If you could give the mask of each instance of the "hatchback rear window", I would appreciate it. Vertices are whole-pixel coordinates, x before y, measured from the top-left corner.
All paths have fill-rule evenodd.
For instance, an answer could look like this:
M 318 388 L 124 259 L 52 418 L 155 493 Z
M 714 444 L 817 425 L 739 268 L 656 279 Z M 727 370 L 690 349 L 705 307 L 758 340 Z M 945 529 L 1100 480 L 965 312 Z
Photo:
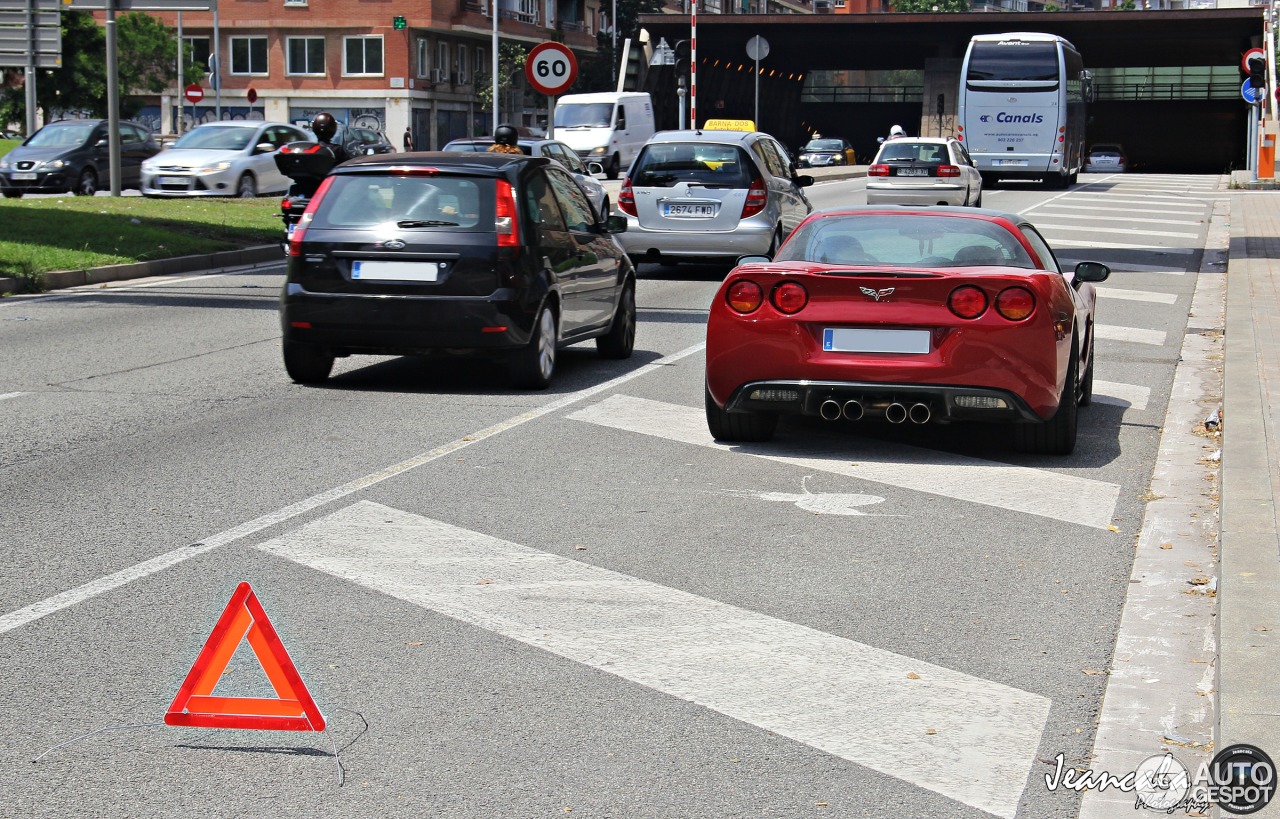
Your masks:
M 895 143 L 891 142 L 884 145 L 879 158 L 879 162 L 920 162 L 932 164 L 941 164 L 949 158 L 946 145 L 927 143 Z
M 637 160 L 631 176 L 632 185 L 639 187 L 670 187 L 683 182 L 695 182 L 712 187 L 747 189 L 757 174 L 751 160 L 742 148 L 732 145 L 695 143 L 654 143 L 646 146 Z
M 390 223 L 402 228 L 482 231 L 494 231 L 494 180 L 490 178 L 451 176 L 379 175 L 336 175 L 313 217 L 311 227 L 341 229 L 370 227 Z

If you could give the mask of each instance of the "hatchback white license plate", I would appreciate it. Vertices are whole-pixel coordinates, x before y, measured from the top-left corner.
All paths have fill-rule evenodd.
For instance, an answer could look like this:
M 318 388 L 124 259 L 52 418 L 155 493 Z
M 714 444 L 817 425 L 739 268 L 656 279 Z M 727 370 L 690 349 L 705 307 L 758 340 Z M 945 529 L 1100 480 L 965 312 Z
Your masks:
M 930 350 L 930 330 L 895 330 L 856 328 L 825 328 L 823 332 L 823 351 L 841 352 L 927 354 Z
M 379 281 L 433 282 L 438 280 L 439 264 L 428 262 L 368 261 L 355 261 L 352 265 L 352 280 Z
M 1027 166 L 1027 160 L 1009 159 L 1003 159 L 1001 160 L 996 160 L 994 164 L 998 166 Z
M 718 211 L 718 204 L 676 204 L 664 203 L 662 207 L 664 216 L 675 218 L 714 218 Z
M 926 168 L 901 168 L 897 169 L 897 176 L 926 177 L 929 175 L 929 170 Z
M 37 173 L 24 172 L 20 173 L 15 173 L 11 174 L 11 179 L 17 181 L 35 181 L 38 177 Z

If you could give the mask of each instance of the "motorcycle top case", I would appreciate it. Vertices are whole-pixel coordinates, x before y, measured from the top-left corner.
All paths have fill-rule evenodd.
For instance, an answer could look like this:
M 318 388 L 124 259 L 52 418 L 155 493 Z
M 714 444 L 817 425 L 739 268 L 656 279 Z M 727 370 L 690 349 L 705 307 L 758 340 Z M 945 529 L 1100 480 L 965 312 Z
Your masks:
M 326 176 L 337 163 L 335 154 L 328 146 L 314 142 L 299 141 L 286 144 L 273 155 L 278 169 L 287 177 L 297 180 L 309 179 L 318 180 Z

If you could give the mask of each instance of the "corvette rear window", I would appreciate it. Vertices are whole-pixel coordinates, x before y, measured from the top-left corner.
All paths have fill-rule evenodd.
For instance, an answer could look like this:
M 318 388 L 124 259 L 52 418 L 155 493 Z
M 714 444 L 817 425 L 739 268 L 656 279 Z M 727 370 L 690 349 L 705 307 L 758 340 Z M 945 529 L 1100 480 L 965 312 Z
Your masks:
M 693 182 L 712 187 L 745 189 L 749 187 L 756 172 L 752 162 L 744 150 L 734 145 L 692 142 L 688 143 L 653 143 L 646 146 L 637 160 L 631 175 L 632 184 L 637 187 L 671 187 L 682 182 Z
M 854 265 L 889 265 L 907 267 L 957 267 L 993 265 L 1032 269 L 1037 268 L 1018 240 L 1001 225 L 975 218 L 898 214 L 866 214 L 814 219 L 796 231 L 779 251 L 775 261 L 807 261 Z

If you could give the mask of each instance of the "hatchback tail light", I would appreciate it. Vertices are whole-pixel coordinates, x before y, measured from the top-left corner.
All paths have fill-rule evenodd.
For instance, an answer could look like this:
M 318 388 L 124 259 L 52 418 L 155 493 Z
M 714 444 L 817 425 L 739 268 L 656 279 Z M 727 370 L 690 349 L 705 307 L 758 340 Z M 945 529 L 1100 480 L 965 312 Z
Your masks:
M 998 294 L 995 304 L 997 311 L 1004 317 L 1012 321 L 1021 321 L 1026 319 L 1034 312 L 1035 302 L 1033 294 L 1027 289 L 1020 287 L 1010 287 Z
M 307 206 L 296 225 L 289 239 L 288 256 L 301 256 L 301 244 L 307 227 L 312 220 L 315 212 L 332 184 L 335 177 L 331 176 L 325 178 L 311 198 Z
M 890 169 L 888 165 L 884 164 L 874 164 L 869 167 L 868 172 L 868 176 L 885 177 L 890 176 Z
M 759 308 L 763 301 L 763 292 L 760 286 L 751 280 L 739 280 L 730 286 L 726 294 L 726 300 L 730 307 L 739 313 L 748 314 Z
M 937 172 L 937 177 L 959 177 L 961 173 L 959 166 L 949 165 L 943 165 L 938 167 Z
M 618 197 L 618 207 L 624 213 L 633 216 L 638 216 L 636 204 L 630 178 L 625 178 Z
M 757 177 L 751 182 L 740 217 L 744 219 L 757 214 L 764 210 L 768 200 L 768 191 L 763 178 Z
M 971 319 L 979 317 L 985 310 L 987 306 L 987 297 L 984 291 L 976 286 L 966 285 L 954 289 L 948 298 L 948 306 L 953 313 L 962 318 Z
M 496 183 L 495 218 L 495 227 L 497 235 L 497 247 L 503 248 L 519 249 L 519 230 L 517 210 L 513 192 L 509 181 L 498 179 Z

